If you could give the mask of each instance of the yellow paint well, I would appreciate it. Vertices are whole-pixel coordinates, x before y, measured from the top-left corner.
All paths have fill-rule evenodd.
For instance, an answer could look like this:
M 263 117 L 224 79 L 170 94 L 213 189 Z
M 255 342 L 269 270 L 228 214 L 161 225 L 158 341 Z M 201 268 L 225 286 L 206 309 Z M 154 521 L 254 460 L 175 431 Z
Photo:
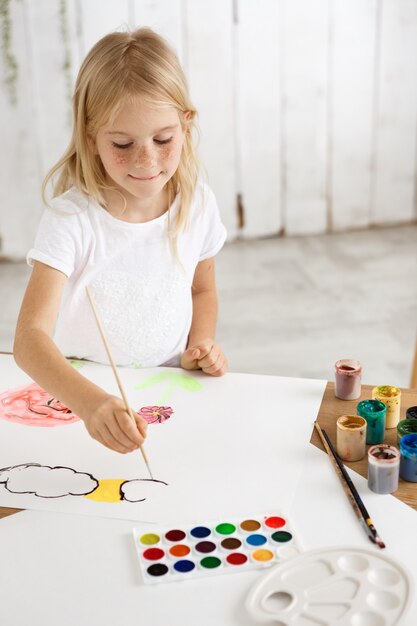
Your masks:
M 91 493 L 86 495 L 85 497 L 95 501 L 104 502 L 121 502 L 120 487 L 123 482 L 125 482 L 125 479 L 104 479 L 99 481 L 98 487 Z
M 252 557 L 257 561 L 266 562 L 273 559 L 274 555 L 273 554 L 270 550 L 264 549 L 258 549 L 252 553 Z
M 154 545 L 160 542 L 160 536 L 154 533 L 148 533 L 143 535 L 142 535 L 139 540 L 143 545 Z

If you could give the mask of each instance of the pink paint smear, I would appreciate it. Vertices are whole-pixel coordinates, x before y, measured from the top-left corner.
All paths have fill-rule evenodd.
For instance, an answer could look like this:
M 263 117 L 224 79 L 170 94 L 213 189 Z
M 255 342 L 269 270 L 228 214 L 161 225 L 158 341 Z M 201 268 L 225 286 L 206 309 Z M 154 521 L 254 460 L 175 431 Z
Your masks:
M 72 424 L 80 419 L 66 407 L 41 388 L 35 382 L 33 384 L 7 391 L 0 395 L 0 418 L 10 422 L 31 426 L 51 427 Z

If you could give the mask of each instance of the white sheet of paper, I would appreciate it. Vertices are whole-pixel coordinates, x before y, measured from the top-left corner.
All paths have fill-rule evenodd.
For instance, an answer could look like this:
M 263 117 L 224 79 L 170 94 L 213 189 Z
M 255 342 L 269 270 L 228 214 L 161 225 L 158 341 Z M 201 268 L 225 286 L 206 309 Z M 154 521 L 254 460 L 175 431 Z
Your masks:
M 119 368 L 119 374 L 133 409 L 154 405 L 169 405 L 175 412 L 167 422 L 149 425 L 145 449 L 155 478 L 169 484 L 149 483 L 146 467 L 139 452 L 124 455 L 108 450 L 89 436 L 82 422 L 53 427 L 30 426 L 8 422 L 0 418 L 0 455 L 2 468 L 32 463 L 50 467 L 64 466 L 78 472 L 90 474 L 98 481 L 113 479 L 129 481 L 145 479 L 144 483 L 136 483 L 136 496 L 147 498 L 142 502 L 97 502 L 80 495 L 67 495 L 60 497 L 43 497 L 29 493 L 10 493 L 14 481 L 7 479 L 7 472 L 0 473 L 0 505 L 161 523 L 201 519 L 212 519 L 219 515 L 237 515 L 277 508 L 288 509 L 301 470 L 303 454 L 319 409 L 326 381 L 230 373 L 223 378 L 213 378 L 197 372 L 188 373 L 172 368 L 141 369 Z M 62 486 L 63 493 L 70 493 L 68 473 L 59 475 L 47 471 L 28 478 L 29 487 L 25 489 L 25 475 L 19 474 L 18 491 L 33 491 L 35 481 L 38 494 L 49 494 L 51 477 L 55 490 Z M 0 359 L 0 378 L 3 391 L 29 383 L 29 379 L 14 363 L 12 357 L 2 355 Z M 110 367 L 86 362 L 80 372 L 113 394 L 119 393 Z M 177 373 L 189 377 L 189 382 L 202 386 L 197 391 L 190 391 L 174 384 L 171 377 Z M 148 382 L 154 376 L 170 378 L 138 390 L 136 385 Z
M 157 626 L 164 624 L 188 626 L 255 626 L 244 609 L 244 602 L 249 590 L 263 574 L 259 570 L 150 586 L 143 585 L 132 541 L 132 522 L 36 511 L 26 511 L 0 521 L 0 551 L 3 565 L 0 569 L 0 623 L 15 626 L 26 624 L 33 626 L 92 626 L 136 625 Z M 323 452 L 304 442 L 305 459 L 290 513 L 305 550 L 336 546 L 372 547 L 359 524 L 327 458 Z M 352 472 L 352 477 L 371 514 L 379 533 L 387 544 L 386 554 L 406 565 L 415 580 L 417 572 L 413 538 L 415 534 L 416 512 L 392 496 L 379 496 L 368 491 L 364 479 Z M 414 626 L 417 604 L 415 594 L 407 618 L 401 622 L 402 626 Z

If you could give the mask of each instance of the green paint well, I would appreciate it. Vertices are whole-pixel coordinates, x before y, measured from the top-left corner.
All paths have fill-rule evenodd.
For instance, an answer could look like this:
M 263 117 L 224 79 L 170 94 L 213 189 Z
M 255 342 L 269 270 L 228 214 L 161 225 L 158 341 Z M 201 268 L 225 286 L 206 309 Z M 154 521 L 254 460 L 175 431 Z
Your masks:
M 219 567 L 221 564 L 221 560 L 217 557 L 209 556 L 211 557 L 205 557 L 200 561 L 200 565 L 205 568 L 209 569 L 213 569 Z
M 234 533 L 236 530 L 236 526 L 230 523 L 222 523 L 216 526 L 216 532 L 223 535 L 228 535 Z
M 165 383 L 167 386 L 163 394 L 156 404 L 163 405 L 174 391 L 178 388 L 188 392 L 195 392 L 201 390 L 203 386 L 201 382 L 190 376 L 181 373 L 168 371 L 163 371 L 147 378 L 142 382 L 134 386 L 136 390 L 141 390 L 160 384 Z

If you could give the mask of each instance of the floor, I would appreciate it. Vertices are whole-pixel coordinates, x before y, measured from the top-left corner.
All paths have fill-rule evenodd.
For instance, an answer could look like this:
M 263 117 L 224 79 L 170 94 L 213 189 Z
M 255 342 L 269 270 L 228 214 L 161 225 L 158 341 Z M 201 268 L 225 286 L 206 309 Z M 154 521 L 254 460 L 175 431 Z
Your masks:
M 276 238 L 254 241 L 244 241 L 227 244 L 217 259 L 217 276 L 220 304 L 218 337 L 228 357 L 231 371 L 288 376 L 333 379 L 334 363 L 339 358 L 351 357 L 363 362 L 363 383 L 408 386 L 417 330 L 417 225 L 397 227 L 301 238 Z M 4 262 L 0 262 L 0 300 L 2 307 L 0 326 L 0 351 L 11 351 L 16 319 L 30 269 L 23 263 Z

